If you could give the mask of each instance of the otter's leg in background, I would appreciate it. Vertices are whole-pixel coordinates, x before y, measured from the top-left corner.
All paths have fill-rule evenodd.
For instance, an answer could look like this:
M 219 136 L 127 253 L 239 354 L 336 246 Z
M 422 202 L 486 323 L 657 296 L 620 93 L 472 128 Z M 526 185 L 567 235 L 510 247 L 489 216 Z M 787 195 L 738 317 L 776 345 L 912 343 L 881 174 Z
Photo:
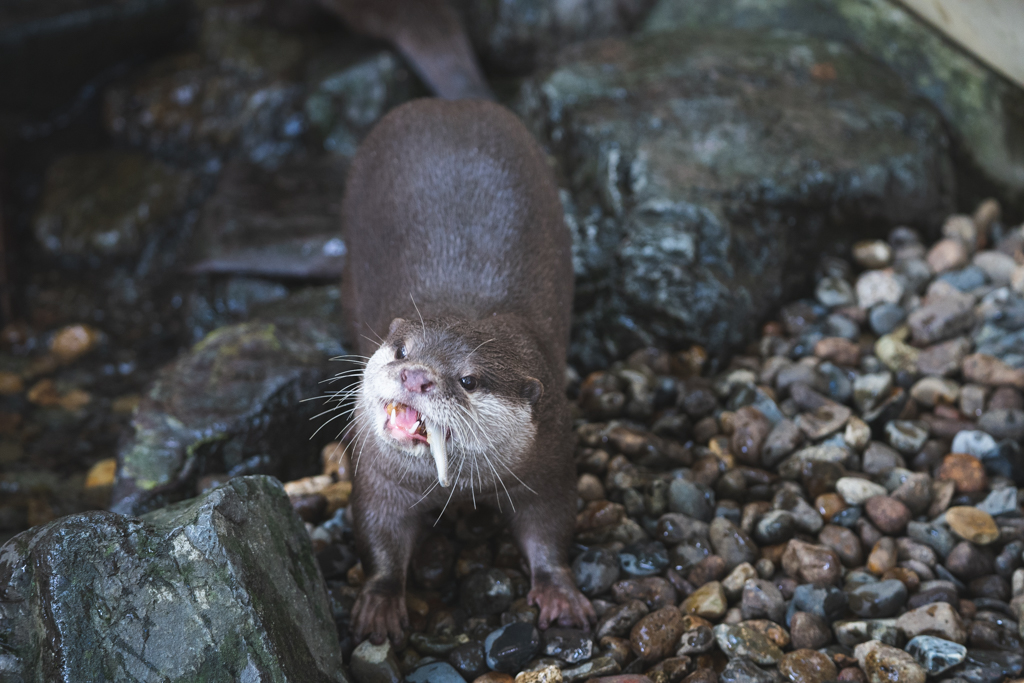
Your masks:
M 595 620 L 595 613 L 588 599 L 578 590 L 568 564 L 568 550 L 575 524 L 571 497 L 564 492 L 539 490 L 539 495 L 526 493 L 517 501 L 516 512 L 512 520 L 511 530 L 527 560 L 531 575 L 531 588 L 527 601 L 540 609 L 539 625 L 543 630 L 554 622 L 564 626 L 588 627 Z
M 352 629 L 357 641 L 369 636 L 372 642 L 379 645 L 389 638 L 398 647 L 403 643 L 408 624 L 405 596 L 407 573 L 421 523 L 419 510 L 410 508 L 415 501 L 407 491 L 372 473 L 358 478 L 353 494 L 352 507 L 356 545 L 366 577 L 361 593 L 353 609 Z

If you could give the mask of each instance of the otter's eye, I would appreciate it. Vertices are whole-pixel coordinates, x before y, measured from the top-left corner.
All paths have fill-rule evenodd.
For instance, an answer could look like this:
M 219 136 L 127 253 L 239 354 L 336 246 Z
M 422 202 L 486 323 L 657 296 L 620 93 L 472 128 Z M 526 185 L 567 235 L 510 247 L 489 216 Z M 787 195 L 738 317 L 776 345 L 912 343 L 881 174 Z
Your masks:
M 396 360 L 400 359 L 404 359 L 407 355 L 407 349 L 404 343 L 396 349 L 395 356 Z
M 475 390 L 478 386 L 478 382 L 476 378 L 472 376 L 465 376 L 460 379 L 460 383 L 467 392 L 471 392 Z

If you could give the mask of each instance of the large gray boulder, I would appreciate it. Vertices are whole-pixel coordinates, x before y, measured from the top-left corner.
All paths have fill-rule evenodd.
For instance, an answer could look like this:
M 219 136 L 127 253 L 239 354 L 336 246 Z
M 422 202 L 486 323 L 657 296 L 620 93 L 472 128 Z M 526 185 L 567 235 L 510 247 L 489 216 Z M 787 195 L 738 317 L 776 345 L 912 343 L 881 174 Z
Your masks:
M 34 681 L 236 681 L 347 682 L 328 596 L 307 535 L 279 482 L 268 477 L 242 477 L 196 499 L 134 519 L 103 511 L 72 515 L 21 533 L 0 548 L 0 643 L 0 679 L 14 683 Z
M 910 92 L 933 103 L 947 122 L 952 133 L 961 205 L 970 206 L 994 192 L 1017 214 L 1024 210 L 1024 135 L 1024 91 L 974 58 L 893 0 L 766 0 L 754 3 L 743 0 L 659 0 L 645 20 L 643 31 L 654 32 L 683 29 L 708 30 L 798 31 L 810 36 L 843 41 L 892 70 Z
M 318 438 L 310 439 L 319 423 L 309 419 L 324 410 L 322 401 L 302 401 L 324 393 L 320 382 L 331 374 L 330 358 L 344 355 L 338 321 L 310 317 L 280 318 L 256 320 L 217 329 L 162 371 L 144 396 L 132 421 L 133 432 L 118 453 L 118 472 L 111 509 L 124 514 L 139 514 L 195 494 L 199 475 L 272 474 L 286 481 L 315 473 L 320 468 L 319 450 L 338 434 L 343 425 L 321 431 Z
M 525 83 L 517 107 L 556 154 L 570 190 L 565 195 L 566 217 L 574 234 L 577 295 L 572 357 L 587 369 L 647 344 L 675 347 L 695 341 L 718 353 L 734 350 L 753 336 L 758 323 L 810 274 L 810 261 L 822 248 L 848 236 L 880 232 L 899 224 L 934 226 L 950 211 L 955 190 L 943 127 L 934 110 L 909 96 L 894 75 L 838 43 L 761 33 L 678 31 L 581 44 L 562 53 L 555 68 Z

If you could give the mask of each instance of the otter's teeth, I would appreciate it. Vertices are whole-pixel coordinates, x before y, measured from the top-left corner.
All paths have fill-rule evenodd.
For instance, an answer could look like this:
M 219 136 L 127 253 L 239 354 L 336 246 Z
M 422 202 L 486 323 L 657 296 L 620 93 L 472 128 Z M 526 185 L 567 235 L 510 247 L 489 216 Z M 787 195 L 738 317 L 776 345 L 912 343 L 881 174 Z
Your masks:
M 447 455 L 446 452 L 445 429 L 437 427 L 432 421 L 424 421 L 427 432 L 427 439 L 436 468 L 439 482 L 441 486 L 447 488 L 449 484 Z

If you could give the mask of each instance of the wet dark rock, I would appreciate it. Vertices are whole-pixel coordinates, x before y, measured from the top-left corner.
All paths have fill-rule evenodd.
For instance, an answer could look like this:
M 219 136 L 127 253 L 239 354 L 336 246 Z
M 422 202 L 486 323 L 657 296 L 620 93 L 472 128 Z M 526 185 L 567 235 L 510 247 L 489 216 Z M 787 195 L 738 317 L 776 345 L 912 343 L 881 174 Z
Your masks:
M 815 614 L 804 612 L 794 612 L 790 622 L 790 633 L 794 649 L 817 649 L 830 643 L 832 639 L 832 633 L 827 622 L 821 617 Z
M 822 618 L 827 622 L 830 623 L 842 617 L 847 609 L 849 598 L 847 593 L 834 586 L 822 587 L 817 587 L 810 584 L 803 584 L 796 587 L 792 597 L 792 609 L 813 614 Z
M 1013 652 L 1020 652 L 1023 645 L 1021 640 L 1015 631 L 997 624 L 982 620 L 974 620 L 968 630 L 968 646 L 984 650 L 1003 650 Z
M 761 668 L 745 657 L 737 657 L 730 660 L 723 671 L 718 676 L 718 682 L 723 683 L 774 683 L 775 680 L 771 673 Z
M 314 161 L 289 162 L 271 172 L 255 164 L 236 161 L 229 163 L 223 171 L 213 194 L 204 205 L 190 256 L 193 272 L 213 274 L 241 273 L 266 277 L 339 278 L 345 250 L 337 224 L 346 167 L 341 161 L 328 157 Z
M 5 568 L 0 574 L 6 605 L 21 604 L 19 610 L 6 612 L 0 632 L 9 653 L 17 654 L 7 672 L 28 680 L 60 678 L 69 670 L 80 680 L 110 680 L 138 666 L 136 677 L 149 678 L 155 671 L 170 679 L 196 679 L 207 674 L 229 678 L 248 668 L 260 676 L 307 680 L 346 681 L 331 608 L 308 538 L 279 483 L 267 477 L 242 477 L 189 502 L 134 518 L 99 511 L 66 517 L 17 536 L 3 547 Z M 146 642 L 147 664 L 143 666 L 131 643 Z M 60 658 L 54 661 L 40 652 L 42 646 Z M 210 643 L 235 642 L 235 647 L 210 647 Z M 206 587 L 200 598 L 195 589 L 199 584 Z
M 772 510 L 759 520 L 754 530 L 753 536 L 759 545 L 772 545 L 788 541 L 794 535 L 794 521 L 791 513 L 784 510 Z
M 622 637 L 628 635 L 634 624 L 650 611 L 642 601 L 634 600 L 609 609 L 598 622 L 594 636 L 599 640 L 606 636 L 613 636 Z
M 471 680 L 487 672 L 486 654 L 482 643 L 475 641 L 471 641 L 456 648 L 449 653 L 447 660 L 465 679 Z
M 460 590 L 461 604 L 470 614 L 477 616 L 483 616 L 500 614 L 509 608 L 515 596 L 513 586 L 509 576 L 504 570 L 493 568 L 474 573 L 463 582 Z
M 193 472 L 268 473 L 287 481 L 318 471 L 321 450 L 334 434 L 323 434 L 310 441 L 307 420 L 322 409 L 317 403 L 300 401 L 319 392 L 319 382 L 330 373 L 329 359 L 345 352 L 338 344 L 339 330 L 330 321 L 302 320 L 246 323 L 217 330 L 163 371 L 143 398 L 132 420 L 134 433 L 119 453 L 118 477 L 114 489 L 112 510 L 124 513 L 144 511 L 187 496 L 194 485 Z
M 621 603 L 634 599 L 639 599 L 644 601 L 650 609 L 655 610 L 677 603 L 677 591 L 668 580 L 659 576 L 653 576 L 645 578 L 620 581 L 613 585 L 612 590 L 615 601 Z
M 572 664 L 590 659 L 594 651 L 594 642 L 589 631 L 563 628 L 550 628 L 543 633 L 544 643 L 544 654 L 558 658 L 567 663 Z
M 945 560 L 945 567 L 956 577 L 963 580 L 970 580 L 992 572 L 993 567 L 991 559 L 977 548 L 974 544 L 964 541 L 954 547 Z
M 964 662 L 957 672 L 958 675 L 969 683 L 997 683 L 1007 677 L 1018 677 L 1024 670 L 1024 654 L 1000 651 L 968 649 Z
M 898 580 L 892 579 L 861 586 L 849 592 L 849 606 L 851 611 L 859 616 L 873 618 L 881 618 L 895 616 L 907 601 L 908 592 L 904 583 Z
M 962 645 L 932 636 L 922 635 L 911 639 L 906 646 L 906 651 L 913 656 L 929 675 L 937 675 L 961 663 L 966 656 L 966 648 Z
M 822 198 L 830 195 L 869 167 L 915 179 L 909 183 L 858 184 L 844 204 L 850 209 L 842 224 L 852 226 L 870 203 L 873 219 L 897 223 L 940 212 L 949 169 L 936 119 L 902 98 L 888 76 L 839 47 L 809 40 L 729 33 L 717 34 L 702 30 L 649 35 L 626 42 L 584 44 L 563 53 L 554 71 L 525 83 L 518 108 L 537 130 L 549 132 L 573 182 L 569 221 L 574 228 L 578 291 L 594 297 L 592 306 L 578 315 L 576 329 L 603 331 L 574 337 L 573 356 L 596 366 L 610 349 L 626 350 L 656 342 L 671 346 L 694 340 L 710 348 L 729 348 L 752 335 L 756 311 L 771 307 L 786 291 L 786 257 L 793 249 L 814 249 L 813 240 L 794 240 L 805 221 L 829 220 L 825 204 L 800 191 L 808 164 L 815 164 Z M 780 206 L 786 196 L 802 207 L 796 226 L 786 227 L 765 204 L 741 201 L 751 183 L 773 187 L 769 205 Z M 796 84 L 805 78 L 812 64 L 828 60 L 843 77 L 829 83 L 837 91 L 827 100 Z M 725 134 L 748 139 L 742 159 L 726 152 L 703 157 L 699 141 Z M 891 109 L 919 132 L 919 138 L 866 112 Z M 760 215 L 757 232 L 742 231 L 729 216 Z M 800 136 L 791 136 L 791 129 L 765 123 L 779 118 L 815 122 L 799 126 Z M 804 66 L 771 57 L 796 49 L 808 57 Z M 847 106 L 854 106 L 867 127 L 851 126 Z M 789 150 L 785 166 L 771 152 L 777 145 Z M 674 174 L 682 166 L 693 172 L 684 182 Z M 906 150 L 896 170 L 892 149 Z M 709 91 L 705 77 L 713 71 L 718 77 Z M 831 102 L 847 102 L 841 115 Z M 700 68 L 677 69 L 683 62 Z
M 673 479 L 669 488 L 669 509 L 673 512 L 681 513 L 703 522 L 709 522 L 713 519 L 715 496 L 711 491 L 700 485 L 684 479 Z
M 172 219 L 185 211 L 194 181 L 193 174 L 133 152 L 102 151 L 97 153 L 72 155 L 58 159 L 48 170 L 39 209 L 34 220 L 33 233 L 40 245 L 50 254 L 98 265 L 119 259 L 136 258 L 147 245 L 153 249 L 173 226 Z
M 761 579 L 751 579 L 746 582 L 743 588 L 741 602 L 742 615 L 745 620 L 763 618 L 779 623 L 784 619 L 786 611 L 786 603 L 780 591 L 769 581 Z
M 485 640 L 484 645 L 488 665 L 492 670 L 510 673 L 519 672 L 541 648 L 541 640 L 536 628 L 531 624 L 517 622 L 502 627 L 490 633 Z
M 629 545 L 620 552 L 618 557 L 620 566 L 624 572 L 631 575 L 643 577 L 655 575 L 663 571 L 669 564 L 668 551 L 660 541 L 649 541 L 636 543 Z
M 758 554 L 757 548 L 752 540 L 732 523 L 721 517 L 716 517 L 711 523 L 709 533 L 710 540 L 715 552 L 725 560 L 726 569 L 730 570 L 740 564 L 746 562 L 750 563 L 756 561 Z
M 670 606 L 643 616 L 634 626 L 631 631 L 630 638 L 632 650 L 637 657 L 649 662 L 655 662 L 672 654 L 678 645 L 679 640 L 684 631 L 684 622 L 679 610 L 675 606 Z

